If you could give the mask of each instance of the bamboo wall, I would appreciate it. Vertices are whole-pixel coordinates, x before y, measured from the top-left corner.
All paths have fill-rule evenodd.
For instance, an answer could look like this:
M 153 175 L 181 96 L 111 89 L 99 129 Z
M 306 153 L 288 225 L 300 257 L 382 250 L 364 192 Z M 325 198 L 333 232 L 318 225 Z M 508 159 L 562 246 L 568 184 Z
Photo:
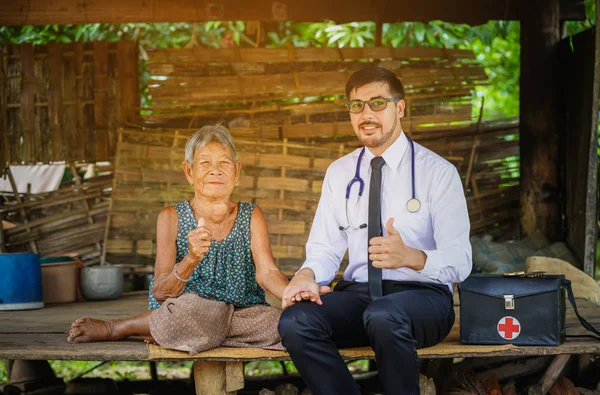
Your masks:
M 287 272 L 295 271 L 303 261 L 304 249 L 318 201 L 326 168 L 334 160 L 355 148 L 344 144 L 330 145 L 292 143 L 288 140 L 281 141 L 248 139 L 240 138 L 240 130 L 233 128 L 239 159 L 242 163 L 242 174 L 232 197 L 260 204 L 267 218 L 274 255 L 281 269 Z M 156 249 L 156 222 L 159 211 L 165 206 L 191 198 L 193 194 L 181 168 L 185 141 L 196 129 L 149 131 L 123 129 L 119 133 L 115 163 L 115 174 L 105 246 L 105 253 L 109 262 L 117 261 L 119 256 L 154 256 Z M 468 201 L 473 233 L 490 232 L 500 234 L 512 229 L 519 212 L 517 179 L 501 166 L 502 158 L 518 150 L 518 138 L 503 144 L 505 136 L 514 136 L 517 132 L 514 122 L 452 131 L 443 131 L 425 138 L 415 133 L 413 138 L 441 154 L 457 166 L 465 182 L 469 173 Z
M 471 87 L 485 82 L 485 72 L 475 64 L 472 52 L 425 48 L 374 48 L 200 49 L 156 50 L 148 52 L 150 106 L 139 118 L 138 57 L 136 44 L 125 42 L 114 44 L 96 42 L 91 44 L 57 44 L 35 47 L 25 45 L 4 47 L 0 72 L 0 128 L 3 140 L 0 163 L 113 160 L 114 181 L 102 258 L 110 262 L 150 262 L 155 252 L 156 217 L 163 207 L 191 197 L 192 192 L 181 170 L 184 143 L 189 135 L 206 123 L 224 120 L 235 138 L 244 171 L 232 198 L 260 203 L 268 221 L 274 255 L 282 270 L 294 271 L 303 260 L 304 248 L 320 193 L 322 179 L 328 164 L 358 146 L 344 104 L 343 91 L 346 79 L 354 71 L 367 65 L 379 65 L 395 71 L 405 82 L 408 108 L 402 122 L 404 131 L 417 141 L 456 164 L 465 185 L 473 233 L 504 235 L 516 228 L 518 216 L 518 124 L 512 120 L 491 125 L 472 122 Z M 89 201 L 88 205 L 95 214 L 79 218 L 76 208 L 74 218 L 91 232 L 100 229 L 106 203 Z M 32 226 L 22 226 L 5 234 L 11 250 L 16 242 L 30 246 L 37 234 Z M 68 247 L 52 239 L 45 252 Z M 115 130 L 136 123 L 135 128 Z
M 0 206 L 0 219 L 6 219 L 18 225 L 0 232 L 0 252 L 21 252 L 26 251 L 38 253 L 43 257 L 57 254 L 76 253 L 82 255 L 96 252 L 99 256 L 104 237 L 113 177 L 98 177 L 64 186 L 58 190 L 50 193 L 41 193 L 23 197 Z
M 370 65 L 379 65 L 395 72 L 405 84 L 407 96 L 407 109 L 403 124 L 404 130 L 409 132 L 454 129 L 460 124 L 468 124 L 471 120 L 471 87 L 485 82 L 486 74 L 476 63 L 472 52 L 431 48 L 378 48 L 296 48 L 160 49 L 148 51 L 148 66 L 151 81 L 148 86 L 152 101 L 144 118 L 149 125 L 167 128 L 191 128 L 224 119 L 230 127 L 246 127 L 248 137 L 312 141 L 353 135 L 343 97 L 346 80 L 355 71 Z
M 143 119 L 145 130 L 124 129 L 120 135 L 115 162 L 115 179 L 105 249 L 107 261 L 122 261 L 118 257 L 155 255 L 156 218 L 162 207 L 191 198 L 192 192 L 181 169 L 184 143 L 189 135 L 205 124 L 224 120 L 234 136 L 243 165 L 242 175 L 233 197 L 260 204 L 267 217 L 275 259 L 284 271 L 294 271 L 303 260 L 304 249 L 318 200 L 325 170 L 331 162 L 358 146 L 344 103 L 344 85 L 351 73 L 368 65 L 379 65 L 394 71 L 406 86 L 407 110 L 402 122 L 403 129 L 414 139 L 444 156 L 458 167 L 466 187 L 474 233 L 493 232 L 500 234 L 513 227 L 518 213 L 518 195 L 515 191 L 515 179 L 503 162 L 506 156 L 518 154 L 518 138 L 505 143 L 504 137 L 518 135 L 515 122 L 492 125 L 473 124 L 472 120 L 471 87 L 485 82 L 485 72 L 476 64 L 473 54 L 467 51 L 424 48 L 285 48 L 281 49 L 243 48 L 211 49 L 154 49 L 147 53 L 151 106 L 144 109 Z
M 30 44 L 7 45 L 0 49 L 0 167 L 10 164 L 20 164 L 47 163 L 55 161 L 94 161 L 110 160 L 114 154 L 115 144 L 115 131 L 118 125 L 134 122 L 139 118 L 139 91 L 138 48 L 135 42 L 123 41 L 112 43 L 98 41 L 84 44 L 79 42 L 66 44 L 58 43 L 34 46 Z

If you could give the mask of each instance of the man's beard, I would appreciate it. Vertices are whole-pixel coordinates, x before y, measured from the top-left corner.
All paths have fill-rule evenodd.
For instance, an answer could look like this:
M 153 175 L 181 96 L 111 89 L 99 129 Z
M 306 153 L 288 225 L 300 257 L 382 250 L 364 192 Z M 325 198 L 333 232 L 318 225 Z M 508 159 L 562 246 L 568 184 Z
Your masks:
M 398 122 L 398 118 L 396 116 L 394 123 L 390 129 L 387 133 L 384 132 L 380 138 L 376 140 L 371 140 L 370 137 L 363 137 L 359 139 L 363 145 L 369 148 L 375 148 L 379 147 L 383 145 L 390 140 L 396 127 Z M 376 125 L 380 126 L 379 124 L 369 123 L 371 122 L 366 122 L 359 125 L 359 130 L 366 125 Z

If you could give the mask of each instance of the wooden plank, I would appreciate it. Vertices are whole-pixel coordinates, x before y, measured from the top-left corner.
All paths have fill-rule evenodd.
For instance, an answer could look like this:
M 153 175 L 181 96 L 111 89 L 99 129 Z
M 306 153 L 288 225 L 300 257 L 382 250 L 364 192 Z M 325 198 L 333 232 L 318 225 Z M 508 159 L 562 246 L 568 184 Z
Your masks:
M 21 86 L 21 96 L 20 109 L 22 124 L 22 132 L 23 160 L 28 163 L 35 163 L 36 159 L 35 123 L 35 91 L 36 85 L 34 71 L 34 61 L 35 63 L 33 44 L 20 44 L 21 71 L 22 75 Z M 17 143 L 13 141 L 13 144 Z
M 187 180 L 183 171 L 179 170 L 157 170 L 141 168 L 120 169 L 115 170 L 115 180 L 120 181 L 132 181 L 151 182 L 164 183 L 169 182 L 173 183 L 186 184 Z
M 301 168 L 301 169 L 309 167 L 310 158 L 306 157 L 296 156 L 292 155 L 270 154 L 261 154 L 258 159 L 258 166 L 269 167 L 283 167 L 281 166 L 296 168 Z
M 270 190 L 275 190 L 280 189 L 284 190 L 291 191 L 303 192 L 308 190 L 308 180 L 288 178 L 274 177 L 259 177 L 257 181 L 257 187 L 261 189 Z
M 282 245 L 271 245 L 273 257 L 278 258 L 304 258 L 304 247 L 298 247 Z M 276 232 L 271 232 L 274 233 Z
M 154 81 L 148 90 L 153 97 L 153 102 L 159 103 L 163 101 L 177 101 L 181 103 L 206 103 L 227 101 L 236 102 L 247 100 L 274 100 L 292 97 L 318 96 L 336 94 L 343 94 L 344 85 L 351 71 L 340 71 L 306 72 L 288 74 L 238 76 L 236 79 L 230 76 L 169 78 L 162 81 Z M 395 71 L 411 90 L 422 89 L 445 89 L 451 87 L 459 87 L 464 89 L 464 85 L 474 85 L 478 81 L 487 78 L 480 68 L 458 68 L 456 72 L 446 69 L 425 69 L 405 67 Z
M 565 113 L 568 137 L 564 140 L 565 175 L 564 180 L 565 184 L 567 240 L 568 245 L 587 274 L 594 278 L 598 225 L 596 199 L 598 188 L 598 157 L 597 153 L 598 135 L 597 129 L 598 89 L 600 85 L 600 60 L 594 58 L 594 54 L 600 55 L 600 45 L 597 33 L 594 29 L 590 29 L 569 39 L 562 39 L 561 44 L 561 73 L 574 76 L 569 83 L 563 82 L 563 96 L 566 107 Z
M 8 84 L 7 79 L 8 46 L 4 46 L 3 48 L 0 48 L 0 134 L 1 138 L 0 157 L 0 171 L 1 173 L 9 161 L 9 143 L 8 136 L 7 91 Z
M 148 67 L 152 74 L 157 73 L 164 76 L 175 75 L 198 76 L 217 75 L 273 74 L 274 70 L 284 70 L 290 72 L 301 72 L 310 69 L 315 71 L 353 69 L 355 70 L 368 65 L 373 65 L 381 60 L 386 61 L 385 65 L 397 66 L 397 64 L 389 61 L 403 61 L 405 65 L 413 65 L 425 61 L 435 67 L 451 67 L 457 64 L 473 66 L 475 58 L 472 51 L 466 50 L 432 48 L 402 47 L 394 48 L 377 46 L 379 47 L 347 48 L 238 48 L 211 49 L 198 47 L 177 49 L 171 48 L 148 49 Z M 223 63 L 231 63 L 232 67 L 227 69 L 217 66 Z
M 65 333 L 58 334 L 48 333 L 42 335 L 38 334 L 5 334 L 0 337 L 0 355 L 5 359 L 48 360 L 81 360 L 92 361 L 105 360 L 142 361 L 147 359 L 147 347 L 141 339 L 138 341 L 130 340 L 126 342 L 111 342 L 72 344 L 66 342 L 68 326 L 65 326 Z
M 50 159 L 53 161 L 61 161 L 65 159 L 63 152 L 63 127 L 62 123 L 63 109 L 63 94 L 62 90 L 63 86 L 63 70 L 62 47 L 60 43 L 55 42 L 47 44 L 48 50 L 49 84 L 48 100 L 49 112 L 49 123 L 51 135 L 51 152 Z M 65 130 L 66 137 L 65 142 L 68 138 L 68 131 Z
M 294 221 L 272 220 L 268 220 L 268 227 L 270 234 L 305 234 L 305 223 L 301 221 Z
M 122 254 L 135 254 L 133 241 L 123 240 L 114 240 L 108 239 L 105 243 L 105 249 L 107 253 Z
M 90 311 L 94 312 L 93 316 L 100 319 L 120 319 L 132 316 L 147 310 L 147 292 L 126 293 L 119 300 L 109 301 L 45 305 L 44 309 L 16 311 L 0 313 L 0 359 L 53 359 L 76 360 L 145 360 L 149 358 L 147 347 L 142 341 L 134 338 L 125 341 L 82 344 L 67 344 L 66 338 L 71 322 L 78 317 L 90 315 Z M 557 347 L 514 347 L 497 351 L 486 352 L 486 346 L 467 346 L 458 344 L 457 326 L 441 346 L 418 350 L 419 356 L 429 358 L 474 356 L 478 357 L 532 355 L 551 355 L 600 353 L 600 345 L 597 341 L 568 338 L 567 342 Z M 216 348 L 191 357 L 188 353 L 161 349 L 159 353 L 150 353 L 160 360 L 179 360 L 202 359 L 209 361 L 290 360 L 286 352 L 255 349 Z M 600 306 L 584 300 L 577 300 L 580 311 L 594 326 L 600 325 Z M 374 357 L 373 351 L 365 347 L 353 349 L 345 349 L 340 352 L 345 359 L 370 359 Z M 579 334 L 582 329 L 570 305 L 567 309 L 567 334 Z M 455 306 L 456 317 L 459 318 L 458 306 Z
M 448 65 L 447 59 L 456 62 L 475 60 L 474 54 L 468 50 L 419 47 L 399 47 L 395 48 L 379 46 L 375 47 L 349 48 L 243 48 L 236 49 L 232 48 L 211 49 L 195 47 L 182 49 L 160 48 L 148 50 L 149 61 L 148 63 L 151 68 L 160 65 L 166 65 L 183 64 L 196 65 L 204 63 L 236 63 L 240 70 L 246 72 L 252 71 L 242 63 L 262 63 L 337 62 L 343 62 L 347 64 L 351 61 L 376 59 L 397 60 L 412 62 L 425 60 L 442 62 Z M 168 72 L 174 70 L 170 68 L 163 68 L 161 72 Z M 257 71 L 265 71 L 264 67 L 255 69 Z M 336 64 L 335 69 L 339 68 Z
M 307 208 L 307 202 L 302 200 L 280 199 L 258 198 L 255 202 L 256 204 L 271 208 L 280 208 L 288 210 L 301 211 L 305 211 Z
M 0 25 L 42 25 L 46 24 L 131 23 L 181 22 L 194 23 L 215 20 L 247 20 L 276 21 L 291 20 L 301 22 L 310 22 L 326 20 L 334 20 L 339 23 L 358 21 L 380 21 L 384 23 L 395 23 L 405 21 L 427 22 L 437 20 L 474 25 L 483 24 L 490 20 L 519 20 L 527 9 L 521 4 L 503 0 L 483 5 L 477 0 L 463 0 L 451 6 L 440 0 L 432 0 L 414 4 L 407 1 L 387 3 L 376 6 L 356 0 L 351 0 L 340 7 L 340 3 L 332 0 L 308 0 L 300 6 L 290 0 L 282 0 L 274 6 L 271 0 L 258 0 L 251 4 L 241 0 L 232 0 L 225 3 L 212 3 L 206 0 L 191 2 L 184 0 L 162 0 L 150 3 L 140 0 L 125 2 L 117 0 L 87 0 L 84 7 L 76 0 L 60 0 L 50 3 L 43 0 L 16 0 L 12 2 L 1 2 L 0 7 Z M 564 19 L 585 19 L 585 11 L 583 4 L 564 1 Z
M 557 196 L 549 194 L 548 186 L 558 191 L 560 187 L 560 163 L 559 144 L 563 137 L 562 128 L 563 122 L 559 88 L 557 82 L 560 78 L 558 45 L 560 38 L 559 0 L 532 0 L 523 4 L 527 17 L 521 24 L 520 131 L 520 171 L 521 199 L 521 230 L 526 235 L 539 232 L 550 240 L 561 240 L 561 220 L 560 203 Z M 543 73 L 538 72 L 543 69 Z
M 117 108 L 119 122 L 121 125 L 136 123 L 139 117 L 140 103 L 139 75 L 138 60 L 138 42 L 121 40 L 117 42 L 117 76 L 118 98 L 119 104 Z
M 94 116 L 96 140 L 95 141 L 96 146 L 95 161 L 105 160 L 109 160 L 109 137 L 108 124 L 109 120 L 108 85 L 108 42 L 102 41 L 95 41 L 93 44 L 94 58 L 94 69 L 93 73 L 94 89 Z

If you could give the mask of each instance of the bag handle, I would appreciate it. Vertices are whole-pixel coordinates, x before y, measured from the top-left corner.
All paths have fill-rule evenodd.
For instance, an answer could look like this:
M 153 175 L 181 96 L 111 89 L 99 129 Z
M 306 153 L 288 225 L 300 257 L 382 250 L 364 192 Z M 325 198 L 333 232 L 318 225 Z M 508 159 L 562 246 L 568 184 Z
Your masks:
M 595 334 L 596 336 L 590 334 L 582 335 L 567 335 L 567 337 L 590 337 L 597 340 L 600 340 L 600 331 L 596 330 L 592 325 L 579 314 L 574 296 L 571 285 L 571 281 L 563 278 L 562 283 L 566 288 L 569 300 L 574 310 L 577 317 L 584 328 L 591 332 Z

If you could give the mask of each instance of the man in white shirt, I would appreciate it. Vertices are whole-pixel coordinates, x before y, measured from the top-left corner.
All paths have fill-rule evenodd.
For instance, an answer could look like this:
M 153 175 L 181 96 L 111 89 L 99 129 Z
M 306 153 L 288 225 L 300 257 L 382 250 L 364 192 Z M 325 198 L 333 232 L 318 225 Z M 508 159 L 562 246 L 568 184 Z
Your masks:
M 439 343 L 447 336 L 454 322 L 452 299 L 453 283 L 463 281 L 470 273 L 472 265 L 467 206 L 459 174 L 453 165 L 435 153 L 411 141 L 402 131 L 401 120 L 405 113 L 404 87 L 395 74 L 383 68 L 371 67 L 354 72 L 346 84 L 347 105 L 354 130 L 363 147 L 335 161 L 328 169 L 323 183 L 322 192 L 306 248 L 306 261 L 285 290 L 279 330 L 284 344 L 303 378 L 314 394 L 361 394 L 339 353 L 339 348 L 370 346 L 374 349 L 380 378 L 386 394 L 419 394 L 419 365 L 416 349 Z M 334 291 L 319 296 L 319 287 L 329 284 L 335 278 L 345 251 L 349 250 L 349 264 Z

